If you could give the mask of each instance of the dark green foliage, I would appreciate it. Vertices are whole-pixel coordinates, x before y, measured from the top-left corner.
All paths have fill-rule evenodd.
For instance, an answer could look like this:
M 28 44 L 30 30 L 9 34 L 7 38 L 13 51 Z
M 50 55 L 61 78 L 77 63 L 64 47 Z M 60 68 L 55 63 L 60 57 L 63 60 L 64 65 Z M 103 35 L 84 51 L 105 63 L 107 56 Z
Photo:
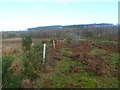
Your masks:
M 24 58 L 23 59 L 24 68 L 23 72 L 24 76 L 26 76 L 28 78 L 33 79 L 37 77 L 38 75 L 34 72 L 36 72 L 37 69 L 38 71 L 38 67 L 42 66 L 40 65 L 41 63 L 42 49 L 43 47 L 41 43 L 35 43 L 34 47 L 28 52 L 26 53 Z
M 30 51 L 31 47 L 32 41 L 31 37 L 28 35 L 23 35 L 22 40 L 22 47 L 24 51 L 24 52 L 29 51 Z
M 24 59 L 24 63 L 22 64 L 24 64 L 24 68 L 23 73 L 28 75 L 33 72 L 34 68 L 33 69 L 32 63 L 31 65 L 28 59 Z
M 35 44 L 34 48 L 33 48 L 35 52 L 40 52 L 42 49 L 43 48 L 42 43 L 35 43 Z
M 16 75 L 12 74 L 11 73 L 10 78 L 7 83 L 5 87 L 6 88 L 20 88 L 22 77 L 22 75 Z
M 31 62 L 32 60 L 32 62 L 37 64 L 40 58 L 43 58 L 41 57 L 42 55 L 42 51 L 43 47 L 42 43 L 35 43 L 34 47 L 28 52 L 27 51 L 26 56 Z
M 47 40 L 42 40 L 42 43 L 49 43 L 49 41 Z
M 12 62 L 14 59 L 14 57 L 12 56 L 3 56 L 2 60 L 3 58 L 2 65 L 2 70 L 3 68 L 2 73 L 2 78 L 3 88 L 14 88 L 12 87 L 17 88 L 21 87 L 20 86 L 20 84 L 22 77 L 21 75 L 14 75 L 12 70 L 9 70 L 10 65 L 11 67 Z
M 34 67 L 32 63 L 26 58 L 24 58 L 23 62 L 24 66 L 23 73 L 24 76 L 31 79 L 36 78 L 38 76 L 35 72 L 34 74 Z
M 9 77 L 12 72 L 9 70 L 8 69 L 11 65 L 11 64 L 14 59 L 12 56 L 3 56 L 2 59 L 2 76 L 3 82 L 5 82 L 5 78 L 8 79 L 6 78 L 10 78 Z

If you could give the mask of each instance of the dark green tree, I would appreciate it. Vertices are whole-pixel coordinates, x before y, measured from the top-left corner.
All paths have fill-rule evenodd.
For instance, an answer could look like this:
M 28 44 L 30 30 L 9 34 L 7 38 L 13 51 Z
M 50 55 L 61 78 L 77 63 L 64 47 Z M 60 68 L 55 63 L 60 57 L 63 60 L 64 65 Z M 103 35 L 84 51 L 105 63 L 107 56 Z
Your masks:
M 22 47 L 24 51 L 25 52 L 30 51 L 31 47 L 32 41 L 31 37 L 28 35 L 23 35 L 22 38 Z

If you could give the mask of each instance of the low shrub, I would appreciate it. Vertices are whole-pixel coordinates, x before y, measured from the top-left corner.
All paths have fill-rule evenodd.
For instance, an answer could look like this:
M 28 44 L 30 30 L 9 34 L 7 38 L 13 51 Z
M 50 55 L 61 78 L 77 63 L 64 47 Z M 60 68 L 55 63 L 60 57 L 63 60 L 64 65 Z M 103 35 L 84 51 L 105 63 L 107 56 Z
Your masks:
M 30 51 L 31 47 L 32 41 L 31 37 L 28 35 L 23 35 L 22 38 L 22 48 L 24 52 Z
M 11 74 L 9 79 L 5 87 L 6 88 L 20 88 L 22 77 L 22 75 L 19 75 Z

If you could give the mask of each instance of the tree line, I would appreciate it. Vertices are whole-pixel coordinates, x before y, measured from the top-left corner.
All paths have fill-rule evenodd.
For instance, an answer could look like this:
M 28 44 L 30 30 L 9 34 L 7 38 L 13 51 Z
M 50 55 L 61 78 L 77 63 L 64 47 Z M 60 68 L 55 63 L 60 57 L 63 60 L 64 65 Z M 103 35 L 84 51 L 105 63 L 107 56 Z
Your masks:
M 2 36 L 4 40 L 4 38 L 9 38 L 20 37 L 26 33 L 30 35 L 33 38 L 65 38 L 70 36 L 71 35 L 78 36 L 76 37 L 82 38 L 80 37 L 85 38 L 100 39 L 115 40 L 119 39 L 118 38 L 118 26 L 116 25 L 104 23 L 100 24 L 89 24 L 73 25 L 65 25 L 67 26 L 57 25 L 53 26 L 37 27 L 29 28 L 25 31 L 16 31 L 2 32 Z

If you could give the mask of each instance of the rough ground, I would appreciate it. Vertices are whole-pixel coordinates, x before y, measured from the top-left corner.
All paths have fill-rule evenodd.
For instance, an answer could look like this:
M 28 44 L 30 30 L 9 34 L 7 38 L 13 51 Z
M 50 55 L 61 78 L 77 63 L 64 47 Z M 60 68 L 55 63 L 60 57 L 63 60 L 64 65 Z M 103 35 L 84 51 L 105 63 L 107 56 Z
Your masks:
M 52 46 L 49 46 L 46 57 L 46 61 L 45 64 L 39 64 L 35 63 L 33 66 L 34 68 L 35 66 L 38 67 L 39 65 L 39 68 L 33 69 L 32 67 L 32 65 L 33 63 L 27 59 L 23 57 L 25 55 L 21 54 L 20 53 L 21 57 L 22 58 L 16 57 L 9 68 L 11 70 L 13 70 L 13 74 L 20 75 L 22 75 L 22 78 L 20 78 L 20 86 L 18 87 L 25 88 L 110 88 L 108 87 L 114 88 L 118 87 L 118 83 L 117 79 L 118 73 L 117 74 L 118 66 L 117 68 L 118 61 L 117 63 L 118 58 L 116 58 L 117 56 L 117 44 L 111 44 L 112 45 L 106 44 L 105 45 L 102 43 L 94 43 L 90 41 L 76 41 L 78 42 L 73 42 L 69 43 L 65 42 L 57 42 L 56 45 L 56 49 L 54 50 Z M 25 74 L 23 73 L 24 69 L 25 68 L 27 69 L 29 73 Z M 24 60 L 22 60 L 24 58 L 26 61 L 26 65 L 25 67 L 24 63 Z M 30 75 L 34 76 L 31 79 Z M 11 54 L 15 53 L 13 50 L 13 53 L 8 53 Z M 29 67 L 26 67 L 26 66 L 31 65 Z M 4 55 L 7 55 L 5 52 Z M 31 59 L 34 61 L 34 58 Z M 41 59 L 37 60 L 40 61 Z

